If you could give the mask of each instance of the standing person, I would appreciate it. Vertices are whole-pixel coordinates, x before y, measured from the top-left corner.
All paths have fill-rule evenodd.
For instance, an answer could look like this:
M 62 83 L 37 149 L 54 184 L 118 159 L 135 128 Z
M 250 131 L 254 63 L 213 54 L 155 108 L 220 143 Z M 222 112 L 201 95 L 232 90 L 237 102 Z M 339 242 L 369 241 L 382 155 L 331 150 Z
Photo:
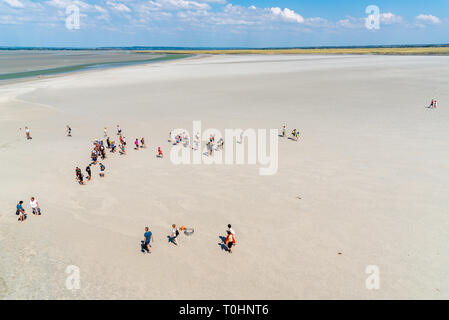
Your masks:
M 146 148 L 144 137 L 142 137 L 140 141 L 141 143 L 141 148 Z
M 30 130 L 26 125 L 25 130 L 26 136 L 27 140 L 33 139 L 32 138 L 30 135 Z
M 172 227 L 171 239 L 177 246 L 178 244 L 177 238 L 179 234 L 179 231 L 177 227 L 176 228 L 176 224 L 173 224 Z
M 87 180 L 90 181 L 91 179 L 91 164 L 90 164 L 85 168 L 87 169 L 85 169 L 88 175 Z
M 121 129 L 119 125 L 117 125 L 117 135 L 121 135 L 122 130 Z
M 104 137 L 107 137 L 107 127 L 104 127 Z
M 39 205 L 37 201 L 38 200 L 34 198 L 36 197 L 31 197 L 30 202 L 30 206 L 34 215 L 41 215 L 41 211 Z
M 434 104 L 434 99 L 432 99 L 430 104 L 429 107 L 429 108 L 433 108 Z
M 225 242 L 228 248 L 228 252 L 231 253 L 232 253 L 232 247 L 235 243 L 235 240 L 233 234 L 229 231 L 227 231 L 227 236 Z
M 282 137 L 284 137 L 285 139 L 286 135 L 286 127 L 287 126 L 283 125 L 282 132 Z
M 143 243 L 144 248 L 149 252 L 147 253 L 151 253 L 151 247 L 150 242 L 154 242 L 154 239 L 151 231 L 149 231 L 149 227 L 145 227 L 144 240 L 143 239 L 144 245 Z
M 434 103 L 434 108 L 437 108 L 437 100 L 435 100 Z
M 139 141 L 137 137 L 135 140 L 135 150 L 139 150 Z
M 102 163 L 98 164 L 100 165 L 100 174 L 99 172 L 100 177 L 104 178 L 105 174 L 104 175 L 105 167 Z
M 228 227 L 227 231 L 231 232 L 232 235 L 235 236 L 235 233 L 233 229 L 232 228 L 231 224 L 228 224 L 227 227 Z
M 163 158 L 163 153 L 160 147 L 158 147 L 158 153 L 157 157 L 162 158 Z
M 73 136 L 71 134 L 71 129 L 70 125 L 68 125 L 66 126 L 67 136 L 69 137 Z
M 295 136 L 296 141 L 299 141 L 299 131 L 296 131 Z
M 84 183 L 83 179 L 83 175 L 80 168 L 78 167 L 76 167 L 76 180 L 80 183 L 78 184 L 83 185 Z
M 19 215 L 19 222 L 20 220 L 22 224 L 23 223 L 25 216 L 25 211 L 22 205 L 23 203 L 23 201 L 19 201 L 19 202 L 16 206 L 16 215 Z

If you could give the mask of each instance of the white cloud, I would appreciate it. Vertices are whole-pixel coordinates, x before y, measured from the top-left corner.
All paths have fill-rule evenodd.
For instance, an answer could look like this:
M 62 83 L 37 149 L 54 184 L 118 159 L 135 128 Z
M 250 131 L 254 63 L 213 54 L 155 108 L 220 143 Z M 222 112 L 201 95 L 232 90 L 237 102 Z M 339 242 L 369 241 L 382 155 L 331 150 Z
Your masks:
M 384 24 L 390 24 L 401 23 L 403 22 L 403 18 L 390 12 L 388 13 L 381 13 L 380 16 L 380 22 Z
M 422 23 L 437 24 L 441 23 L 441 21 L 438 17 L 428 14 L 421 14 L 416 17 L 416 18 L 418 21 Z
M 347 28 L 357 28 L 364 27 L 365 19 L 363 18 L 357 18 L 349 16 L 344 19 L 338 20 L 336 23 L 337 26 Z
M 273 15 L 281 17 L 283 20 L 295 22 L 299 23 L 303 23 L 304 22 L 304 18 L 300 15 L 294 12 L 294 11 L 287 8 L 284 8 L 284 10 L 278 7 L 270 8 Z
M 105 3 L 114 9 L 114 10 L 122 12 L 131 12 L 131 9 L 124 4 L 122 3 L 118 3 L 110 1 L 108 1 Z
M 11 7 L 16 8 L 24 8 L 24 7 L 23 3 L 18 0 L 2 0 L 6 3 Z

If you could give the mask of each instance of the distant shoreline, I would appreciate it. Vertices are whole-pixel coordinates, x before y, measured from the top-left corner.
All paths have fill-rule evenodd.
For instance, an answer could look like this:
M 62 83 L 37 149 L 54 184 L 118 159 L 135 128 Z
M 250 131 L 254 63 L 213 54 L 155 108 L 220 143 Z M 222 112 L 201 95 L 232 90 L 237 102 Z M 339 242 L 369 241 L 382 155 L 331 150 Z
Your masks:
M 377 47 L 355 48 L 313 48 L 269 49 L 223 49 L 201 50 L 135 50 L 136 53 L 142 53 L 187 54 L 210 54 L 214 55 L 229 54 L 356 54 L 401 55 L 449 55 L 449 46 L 439 46 L 429 47 L 425 46 L 421 47 L 415 47 Z

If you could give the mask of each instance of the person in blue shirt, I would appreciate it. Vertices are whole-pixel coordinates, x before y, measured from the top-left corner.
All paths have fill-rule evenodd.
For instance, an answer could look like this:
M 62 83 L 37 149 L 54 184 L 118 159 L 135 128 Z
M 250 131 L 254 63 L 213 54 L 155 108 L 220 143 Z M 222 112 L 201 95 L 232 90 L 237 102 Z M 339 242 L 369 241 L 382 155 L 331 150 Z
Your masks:
M 16 207 L 17 208 L 16 213 L 16 215 L 19 215 L 19 222 L 20 220 L 22 224 L 23 223 L 25 215 L 25 211 L 22 205 L 23 203 L 23 201 L 19 201 L 19 202 Z
M 151 231 L 149 231 L 149 227 L 145 227 L 145 231 L 144 235 L 143 246 L 150 254 L 151 252 L 151 247 L 150 242 L 154 242 L 153 236 Z

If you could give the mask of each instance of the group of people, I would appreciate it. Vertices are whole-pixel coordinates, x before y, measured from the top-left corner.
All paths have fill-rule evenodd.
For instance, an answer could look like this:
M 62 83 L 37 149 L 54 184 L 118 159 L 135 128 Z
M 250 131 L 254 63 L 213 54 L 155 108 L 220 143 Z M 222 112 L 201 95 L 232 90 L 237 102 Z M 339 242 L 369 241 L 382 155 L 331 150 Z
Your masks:
M 91 162 L 85 169 L 87 176 L 87 181 L 90 181 L 92 177 L 92 167 L 97 165 L 99 159 L 104 160 L 107 158 L 106 151 L 108 148 L 111 153 L 115 153 L 117 149 L 116 142 L 111 140 L 109 136 L 108 137 L 107 127 L 104 127 L 104 136 L 106 139 L 106 146 L 103 140 L 98 139 L 93 142 L 94 147 L 91 152 Z M 125 138 L 122 134 L 122 130 L 118 124 L 117 127 L 117 134 L 119 137 L 119 142 L 118 149 L 120 155 L 126 155 L 126 147 L 127 143 Z M 82 185 L 85 184 L 84 177 L 82 170 L 78 167 L 76 167 L 75 172 L 78 183 Z M 143 136 L 140 140 L 136 138 L 134 143 L 135 145 L 134 149 L 138 150 L 141 148 L 146 148 L 145 139 Z M 99 162 L 99 167 L 100 171 L 99 176 L 104 179 L 105 173 L 106 166 L 101 162 Z M 71 129 L 69 125 L 67 125 L 67 133 L 71 135 Z M 158 155 L 163 157 L 162 151 L 158 147 Z
M 430 105 L 429 104 L 428 108 L 435 109 L 437 108 L 437 100 L 433 99 L 432 98 Z
M 27 217 L 27 216 L 23 207 L 23 201 L 19 201 L 17 205 L 16 206 L 16 215 L 19 216 L 17 220 L 23 223 Z M 31 197 L 30 202 L 29 202 L 32 212 L 33 215 L 37 216 L 41 215 L 41 212 L 38 201 L 35 197 Z
M 293 129 L 291 133 L 291 138 L 292 140 L 299 141 L 299 131 L 297 129 Z M 283 124 L 281 137 L 286 138 L 287 138 L 286 130 L 286 126 L 284 125 Z
M 151 253 L 151 245 L 154 241 L 153 233 L 150 231 L 149 227 L 145 227 L 144 239 L 141 242 L 141 251 L 144 253 Z M 232 247 L 236 245 L 235 233 L 232 227 L 229 223 L 226 232 L 226 236 L 223 241 L 225 246 L 228 253 L 232 253 Z M 170 242 L 178 246 L 178 236 L 180 235 L 180 231 L 184 231 L 187 235 L 187 231 L 185 226 L 181 226 L 180 228 L 177 228 L 176 224 L 173 224 L 171 233 L 168 237 Z

